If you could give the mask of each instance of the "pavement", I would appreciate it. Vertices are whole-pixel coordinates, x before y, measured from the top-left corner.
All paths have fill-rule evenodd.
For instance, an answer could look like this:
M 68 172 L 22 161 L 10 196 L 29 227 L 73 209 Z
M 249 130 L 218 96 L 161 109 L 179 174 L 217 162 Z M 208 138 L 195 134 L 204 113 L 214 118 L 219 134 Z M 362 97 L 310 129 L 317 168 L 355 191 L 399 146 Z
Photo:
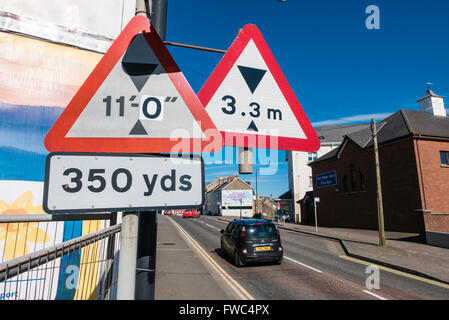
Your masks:
M 224 286 L 222 281 L 214 277 L 217 272 L 211 272 L 200 253 L 195 248 L 192 244 L 187 241 L 173 223 L 169 221 L 166 217 L 158 215 L 157 249 L 155 284 L 155 300 L 223 300 L 236 299 L 226 286 Z
M 311 226 L 294 223 L 284 223 L 282 222 L 277 225 L 281 229 L 327 238 L 331 240 L 338 241 L 341 245 L 347 256 L 412 274 L 434 280 L 449 284 L 449 249 L 432 246 L 420 243 L 414 242 L 418 234 L 397 232 L 386 232 L 386 247 L 378 246 L 379 242 L 378 231 L 370 230 L 318 227 L 318 233 L 315 229 L 315 226 Z M 221 217 L 220 215 L 219 220 L 229 221 L 237 217 Z

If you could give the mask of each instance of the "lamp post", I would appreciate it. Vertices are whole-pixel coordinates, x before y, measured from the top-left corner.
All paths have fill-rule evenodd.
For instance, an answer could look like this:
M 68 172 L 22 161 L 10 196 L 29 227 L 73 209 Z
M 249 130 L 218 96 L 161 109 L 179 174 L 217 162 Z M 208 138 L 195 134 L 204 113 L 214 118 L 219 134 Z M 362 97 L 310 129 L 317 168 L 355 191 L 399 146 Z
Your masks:
M 260 213 L 258 211 L 259 204 L 258 199 L 258 182 L 257 178 L 259 169 L 256 169 L 256 214 Z

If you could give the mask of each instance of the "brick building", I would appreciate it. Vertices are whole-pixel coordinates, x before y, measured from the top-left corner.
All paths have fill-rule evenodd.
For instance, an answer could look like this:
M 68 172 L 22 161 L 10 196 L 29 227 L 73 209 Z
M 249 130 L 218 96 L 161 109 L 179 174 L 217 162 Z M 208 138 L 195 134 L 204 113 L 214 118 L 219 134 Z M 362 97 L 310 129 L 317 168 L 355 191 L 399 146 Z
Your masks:
M 227 177 L 218 177 L 213 181 L 206 185 L 206 200 L 203 209 L 203 214 L 238 217 L 251 218 L 254 214 L 254 209 L 255 207 L 253 198 L 254 190 L 250 184 L 240 179 L 238 175 Z
M 386 231 L 397 231 L 419 233 L 422 241 L 439 246 L 449 247 L 449 119 L 442 104 L 443 98 L 428 90 L 425 97 L 419 101 L 422 110 L 426 107 L 426 111 L 400 110 L 381 122 L 377 125 L 385 226 Z M 378 230 L 376 191 L 376 181 L 372 133 L 370 127 L 346 136 L 340 146 L 311 163 L 314 185 L 313 195 L 309 193 L 301 202 L 304 221 L 314 224 L 311 203 L 312 197 L 320 197 L 320 202 L 317 208 L 318 222 L 321 226 Z M 331 183 L 317 185 L 317 174 L 320 181 L 324 173 L 334 173 L 337 178 Z M 434 100 L 439 113 L 429 111 L 429 100 Z

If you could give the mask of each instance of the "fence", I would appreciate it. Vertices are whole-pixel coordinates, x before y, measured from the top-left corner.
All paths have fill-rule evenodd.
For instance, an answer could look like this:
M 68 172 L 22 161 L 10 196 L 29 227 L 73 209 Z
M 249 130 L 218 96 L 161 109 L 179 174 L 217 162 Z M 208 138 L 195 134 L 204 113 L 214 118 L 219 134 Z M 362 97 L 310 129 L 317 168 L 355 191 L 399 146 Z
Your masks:
M 118 264 L 119 240 L 121 225 L 116 225 L 116 214 L 69 214 L 65 215 L 0 215 L 0 300 L 48 300 L 97 299 L 102 300 L 115 299 L 116 291 Z

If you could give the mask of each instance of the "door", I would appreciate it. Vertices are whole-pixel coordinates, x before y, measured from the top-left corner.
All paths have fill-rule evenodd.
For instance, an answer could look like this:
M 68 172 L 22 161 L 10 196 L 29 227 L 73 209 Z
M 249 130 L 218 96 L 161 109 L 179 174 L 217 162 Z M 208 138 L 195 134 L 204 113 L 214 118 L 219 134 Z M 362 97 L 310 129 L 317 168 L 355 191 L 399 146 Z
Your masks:
M 223 234 L 223 246 L 226 252 L 230 252 L 230 248 L 232 236 L 232 229 L 235 228 L 235 223 L 230 223 L 226 228 Z
M 235 227 L 232 228 L 231 233 L 229 249 L 229 252 L 233 253 L 237 246 L 240 238 L 240 235 L 242 228 L 241 224 L 235 223 Z

